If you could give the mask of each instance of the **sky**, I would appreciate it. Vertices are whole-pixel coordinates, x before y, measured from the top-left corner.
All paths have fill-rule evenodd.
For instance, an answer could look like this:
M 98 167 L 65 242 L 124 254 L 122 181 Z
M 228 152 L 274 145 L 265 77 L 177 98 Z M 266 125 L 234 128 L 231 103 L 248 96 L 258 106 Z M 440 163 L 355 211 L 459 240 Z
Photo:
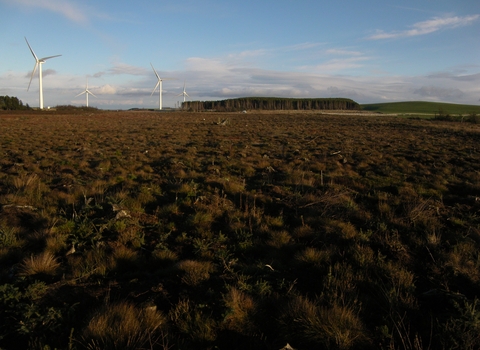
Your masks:
M 244 0 L 148 0 L 0 0 L 0 95 L 15 96 L 32 107 L 39 106 L 38 70 L 28 89 L 35 61 L 26 43 L 27 39 L 38 58 L 60 55 L 43 63 L 43 90 L 45 106 L 70 105 L 81 106 L 86 104 L 84 92 L 88 79 L 88 89 L 97 97 L 89 96 L 89 106 L 105 109 L 159 108 L 159 88 L 152 94 L 157 81 L 152 65 L 163 80 L 163 108 L 180 106 L 184 85 L 188 100 L 217 100 L 249 96 L 307 98 L 343 97 L 352 99 L 361 104 L 404 101 L 434 101 L 480 105 L 480 1 L 476 0 Z

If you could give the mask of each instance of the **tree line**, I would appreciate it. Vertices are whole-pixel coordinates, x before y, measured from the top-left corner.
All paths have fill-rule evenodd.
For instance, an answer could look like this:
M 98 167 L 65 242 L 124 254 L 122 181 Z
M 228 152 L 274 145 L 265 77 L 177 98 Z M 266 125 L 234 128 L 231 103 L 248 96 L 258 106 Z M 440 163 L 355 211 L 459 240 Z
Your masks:
M 356 110 L 360 109 L 360 105 L 356 102 L 350 99 L 344 98 L 279 98 L 257 97 L 247 97 L 245 98 L 240 98 L 215 101 L 187 101 L 182 104 L 183 109 L 195 111 L 204 111 L 208 110 L 223 111 L 256 110 Z
M 26 110 L 31 108 L 28 104 L 24 105 L 23 102 L 16 97 L 4 96 L 0 96 L 0 109 L 3 110 Z

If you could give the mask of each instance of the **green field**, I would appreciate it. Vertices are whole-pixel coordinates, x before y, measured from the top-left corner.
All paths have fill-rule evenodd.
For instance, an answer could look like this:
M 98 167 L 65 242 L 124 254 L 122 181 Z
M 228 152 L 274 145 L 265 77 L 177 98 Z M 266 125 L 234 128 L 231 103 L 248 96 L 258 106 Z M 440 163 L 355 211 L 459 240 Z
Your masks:
M 439 113 L 444 114 L 457 115 L 461 114 L 464 115 L 468 115 L 473 113 L 480 114 L 480 106 L 476 105 L 466 105 L 446 103 L 414 101 L 407 102 L 393 102 L 389 103 L 367 104 L 361 105 L 362 110 L 371 111 L 382 113 L 416 114 L 430 114 L 434 115 Z

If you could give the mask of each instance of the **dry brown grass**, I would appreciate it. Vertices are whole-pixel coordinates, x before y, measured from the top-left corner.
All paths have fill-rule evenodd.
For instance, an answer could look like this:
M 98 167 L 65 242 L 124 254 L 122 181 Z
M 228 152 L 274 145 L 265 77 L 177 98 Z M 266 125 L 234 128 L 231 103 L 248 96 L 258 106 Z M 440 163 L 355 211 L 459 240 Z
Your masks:
M 28 258 L 25 258 L 22 262 L 19 268 L 19 273 L 24 276 L 45 275 L 55 275 L 60 268 L 60 264 L 52 253 L 47 251 L 36 255 L 32 255 Z
M 257 307 L 252 297 L 232 286 L 223 297 L 223 302 L 227 309 L 225 317 L 222 323 L 222 327 L 236 332 L 249 334 L 255 330 L 254 316 L 257 311 L 256 308 Z
M 121 302 L 113 304 L 107 304 L 94 312 L 83 332 L 80 342 L 83 347 L 87 349 L 97 350 L 104 349 L 139 349 L 152 348 L 167 349 L 165 342 L 165 337 L 167 321 L 166 317 L 154 308 L 146 308 L 142 309 L 127 302 Z
M 217 338 L 217 324 L 210 316 L 205 314 L 197 307 L 193 306 L 191 302 L 187 300 L 180 300 L 171 310 L 169 315 L 170 319 L 180 333 L 186 336 L 193 343 L 192 347 L 205 347 Z
M 282 322 L 286 325 L 284 331 L 293 339 L 303 338 L 303 346 L 309 346 L 322 347 L 328 349 L 350 349 L 361 344 L 368 344 L 368 338 L 363 325 L 356 312 L 350 307 L 335 304 L 327 307 L 318 305 L 318 304 L 302 297 L 295 297 L 289 304 L 284 315 L 282 315 Z
M 181 281 L 187 285 L 191 286 L 195 286 L 201 283 L 206 281 L 210 278 L 210 274 L 214 271 L 214 266 L 211 262 L 207 261 L 186 260 L 182 260 L 177 264 L 177 268 L 183 272 L 183 277 L 182 275 Z
M 317 267 L 319 267 L 323 264 L 328 261 L 330 257 L 330 252 L 311 247 L 307 247 L 302 251 L 298 252 L 294 259 L 303 264 L 310 265 Z

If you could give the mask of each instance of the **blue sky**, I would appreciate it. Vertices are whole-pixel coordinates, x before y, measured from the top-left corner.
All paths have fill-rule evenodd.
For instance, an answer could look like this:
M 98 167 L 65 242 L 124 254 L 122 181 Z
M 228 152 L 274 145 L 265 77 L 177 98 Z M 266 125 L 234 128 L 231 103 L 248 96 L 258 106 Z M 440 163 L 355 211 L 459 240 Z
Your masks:
M 74 97 L 85 89 L 87 76 L 89 88 L 97 97 L 90 97 L 89 104 L 99 108 L 158 108 L 158 91 L 150 96 L 157 81 L 150 64 L 154 66 L 163 81 L 163 107 L 174 107 L 184 99 L 180 96 L 185 82 L 189 100 L 212 100 L 250 96 L 299 97 L 346 97 L 362 103 L 421 100 L 473 104 L 480 104 L 480 0 L 405 0 L 400 2 L 391 0 L 241 0 L 154 1 L 138 0 L 0 0 L 0 43 L 0 95 L 16 96 L 31 106 L 38 106 L 38 76 L 34 77 L 29 92 L 27 88 L 35 62 L 25 41 L 25 36 L 38 57 L 63 55 L 46 61 L 43 67 L 44 106 L 85 104 L 85 96 Z

